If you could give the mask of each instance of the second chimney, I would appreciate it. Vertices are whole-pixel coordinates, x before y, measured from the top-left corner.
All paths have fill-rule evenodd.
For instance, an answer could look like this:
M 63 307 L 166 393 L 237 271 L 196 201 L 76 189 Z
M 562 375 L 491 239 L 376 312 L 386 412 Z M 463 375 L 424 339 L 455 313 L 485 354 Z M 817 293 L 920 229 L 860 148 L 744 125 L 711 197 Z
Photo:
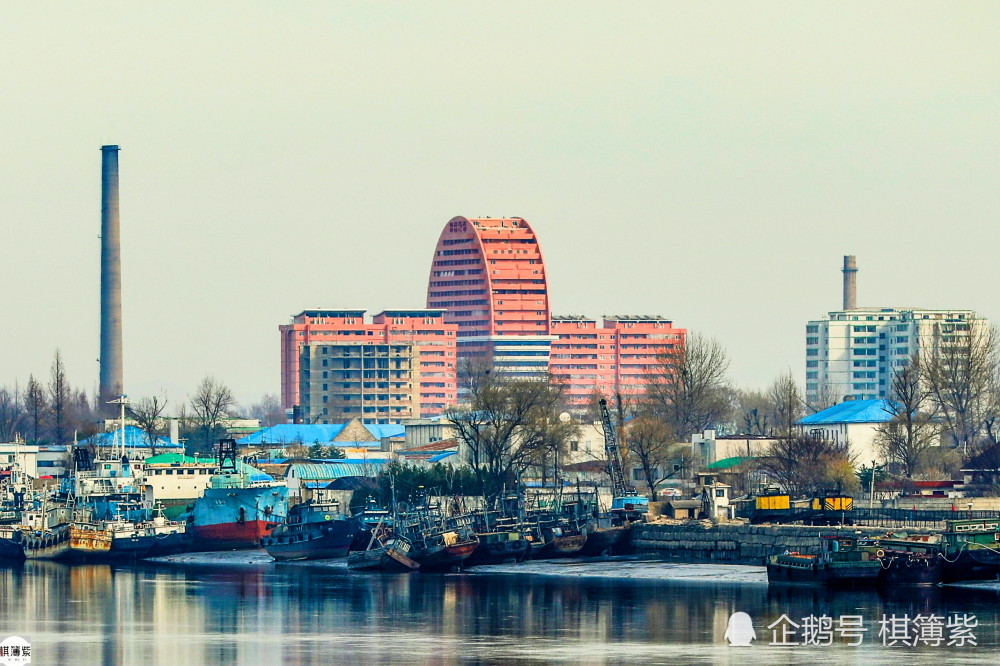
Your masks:
M 843 273 L 843 310 L 853 310 L 857 308 L 857 272 L 856 255 L 844 256 Z

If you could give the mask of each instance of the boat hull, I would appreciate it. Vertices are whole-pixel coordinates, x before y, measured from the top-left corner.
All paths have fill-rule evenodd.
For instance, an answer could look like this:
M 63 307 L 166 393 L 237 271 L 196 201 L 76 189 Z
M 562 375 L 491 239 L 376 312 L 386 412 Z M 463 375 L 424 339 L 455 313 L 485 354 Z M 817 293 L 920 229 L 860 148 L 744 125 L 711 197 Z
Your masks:
M 598 528 L 588 532 L 585 544 L 580 553 L 584 555 L 605 555 L 616 554 L 626 544 L 629 533 L 629 528 L 622 526 L 614 526 L 616 527 Z
M 420 572 L 446 571 L 461 566 L 465 560 L 469 558 L 478 546 L 479 541 L 469 541 L 451 545 L 434 547 L 413 558 L 419 563 Z
M 376 570 L 390 572 L 407 572 L 415 570 L 419 567 L 419 563 L 409 557 L 398 549 L 392 546 L 388 547 L 384 546 L 363 551 L 349 552 L 347 560 L 348 568 L 354 570 Z
M 5 562 L 22 562 L 26 559 L 24 549 L 20 539 L 0 538 L 0 561 Z
M 527 557 L 531 543 L 523 539 L 516 539 L 500 542 L 486 542 L 481 538 L 480 543 L 464 563 L 467 566 L 471 566 L 517 562 L 521 562 Z
M 279 525 L 263 541 L 264 548 L 275 560 L 284 561 L 335 558 L 346 557 L 354 539 L 358 521 L 346 519 L 332 521 L 325 523 L 309 523 L 294 525 Z
M 578 554 L 583 548 L 587 540 L 587 535 L 583 534 L 573 535 L 555 537 L 537 549 L 537 551 L 533 548 L 531 554 L 532 559 L 542 559 L 568 557 Z
M 790 566 L 768 561 L 767 566 L 768 582 L 774 584 L 807 585 L 822 585 L 851 587 L 876 585 L 879 579 L 881 565 L 876 561 L 847 566 L 828 567 L 818 563 L 813 563 L 808 566 Z
M 942 582 L 947 583 L 969 580 L 989 580 L 997 578 L 1000 573 L 1000 557 L 984 549 L 977 550 L 964 550 L 954 557 L 954 561 L 944 561 L 942 567 Z
M 192 531 L 197 547 L 206 550 L 248 548 L 259 547 L 264 537 L 285 518 L 287 511 L 287 488 L 282 486 L 266 486 L 243 488 L 209 488 L 203 497 L 196 501 L 190 517 Z
M 944 561 L 935 554 L 922 556 L 912 555 L 908 553 L 888 554 L 880 559 L 883 568 L 880 574 L 879 583 L 891 586 L 925 586 L 936 585 L 942 581 L 944 566 Z
M 210 525 L 194 525 L 192 529 L 196 545 L 203 549 L 228 549 L 251 548 L 259 547 L 263 540 L 278 523 L 273 521 L 246 521 L 242 522 L 217 523 Z

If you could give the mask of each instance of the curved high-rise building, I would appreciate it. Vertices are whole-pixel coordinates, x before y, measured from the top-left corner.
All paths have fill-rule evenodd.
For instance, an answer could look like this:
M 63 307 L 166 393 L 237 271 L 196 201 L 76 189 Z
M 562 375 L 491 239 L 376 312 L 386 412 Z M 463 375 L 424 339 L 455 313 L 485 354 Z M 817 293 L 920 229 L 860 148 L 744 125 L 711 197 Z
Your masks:
M 458 358 L 486 357 L 513 374 L 528 374 L 547 371 L 548 367 L 551 325 L 550 309 L 544 261 L 537 237 L 528 222 L 521 218 L 468 218 L 459 216 L 453 218 L 445 225 L 436 247 L 429 277 L 427 308 L 446 309 L 445 321 L 458 325 Z

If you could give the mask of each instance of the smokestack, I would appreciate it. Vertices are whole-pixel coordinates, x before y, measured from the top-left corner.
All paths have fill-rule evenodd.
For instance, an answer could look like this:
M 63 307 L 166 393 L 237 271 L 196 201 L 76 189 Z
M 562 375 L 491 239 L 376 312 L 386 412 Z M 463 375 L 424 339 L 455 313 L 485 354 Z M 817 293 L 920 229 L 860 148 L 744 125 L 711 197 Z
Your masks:
M 115 406 L 105 404 L 123 393 L 121 285 L 118 145 L 106 145 L 101 147 L 102 155 L 101 230 L 101 310 L 99 395 L 102 411 L 115 412 Z
M 857 272 L 858 272 L 855 255 L 844 256 L 843 273 L 843 310 L 852 310 L 857 308 Z

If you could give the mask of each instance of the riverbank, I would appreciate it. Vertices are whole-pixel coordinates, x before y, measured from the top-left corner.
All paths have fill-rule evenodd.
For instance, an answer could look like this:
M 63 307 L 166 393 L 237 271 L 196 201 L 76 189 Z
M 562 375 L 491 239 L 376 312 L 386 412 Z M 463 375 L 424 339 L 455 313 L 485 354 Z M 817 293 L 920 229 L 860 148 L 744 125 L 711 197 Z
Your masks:
M 664 561 L 659 558 L 636 556 L 618 556 L 616 557 L 543 560 L 506 564 L 486 565 L 468 568 L 463 572 L 470 575 L 516 575 L 584 579 L 648 580 L 680 580 L 692 582 L 767 584 L 765 567 L 731 564 L 682 563 Z M 345 558 L 288 562 L 276 562 L 262 550 L 187 553 L 149 559 L 150 563 L 228 568 L 312 567 L 349 572 Z M 356 574 L 366 575 L 363 571 Z

